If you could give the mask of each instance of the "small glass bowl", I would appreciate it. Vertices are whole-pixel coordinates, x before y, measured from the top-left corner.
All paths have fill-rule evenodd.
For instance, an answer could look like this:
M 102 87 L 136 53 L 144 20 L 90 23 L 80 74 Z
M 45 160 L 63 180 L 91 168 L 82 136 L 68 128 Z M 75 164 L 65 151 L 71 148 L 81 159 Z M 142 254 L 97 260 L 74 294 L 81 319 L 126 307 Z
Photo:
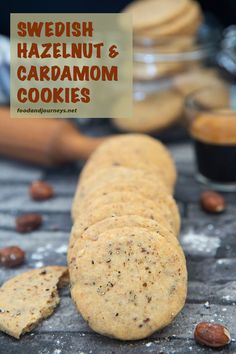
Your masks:
M 197 91 L 189 95 L 186 99 L 185 105 L 188 129 L 194 143 L 195 154 L 197 169 L 197 179 L 202 182 L 217 190 L 224 191 L 236 191 L 236 91 L 233 85 L 223 83 L 220 85 L 210 86 Z

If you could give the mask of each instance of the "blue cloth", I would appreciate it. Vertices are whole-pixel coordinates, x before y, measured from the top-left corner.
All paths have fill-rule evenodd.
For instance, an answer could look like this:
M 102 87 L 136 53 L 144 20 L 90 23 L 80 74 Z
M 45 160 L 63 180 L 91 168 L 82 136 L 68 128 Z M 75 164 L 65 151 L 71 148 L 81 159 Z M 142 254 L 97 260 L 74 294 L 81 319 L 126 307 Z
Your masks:
M 9 104 L 10 98 L 10 42 L 8 38 L 1 36 L 0 37 L 0 104 Z

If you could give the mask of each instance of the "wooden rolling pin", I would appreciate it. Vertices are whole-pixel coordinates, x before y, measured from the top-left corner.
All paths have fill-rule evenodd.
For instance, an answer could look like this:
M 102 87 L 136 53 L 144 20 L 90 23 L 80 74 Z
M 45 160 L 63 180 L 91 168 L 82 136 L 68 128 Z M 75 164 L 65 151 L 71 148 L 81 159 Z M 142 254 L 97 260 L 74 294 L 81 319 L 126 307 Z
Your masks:
M 0 155 L 19 159 L 46 166 L 52 166 L 64 163 L 68 161 L 74 161 L 80 159 L 87 159 L 93 151 L 105 138 L 94 138 L 85 136 L 79 133 L 77 129 L 68 121 L 62 119 L 40 118 L 31 119 L 29 118 L 10 118 L 10 112 L 8 107 L 0 108 Z

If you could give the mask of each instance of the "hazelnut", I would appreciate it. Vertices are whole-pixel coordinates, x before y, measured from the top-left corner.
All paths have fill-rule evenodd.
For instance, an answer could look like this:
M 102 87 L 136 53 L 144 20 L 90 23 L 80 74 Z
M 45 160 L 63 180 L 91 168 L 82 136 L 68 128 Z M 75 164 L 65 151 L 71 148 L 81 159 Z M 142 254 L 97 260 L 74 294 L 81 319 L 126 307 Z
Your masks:
M 230 334 L 227 328 L 220 324 L 205 322 L 201 322 L 195 327 L 194 336 L 195 339 L 198 343 L 214 348 L 225 346 L 231 342 L 231 339 Z
M 42 219 L 41 215 L 37 214 L 24 214 L 26 215 L 22 215 L 16 218 L 16 230 L 21 233 L 25 233 L 30 232 L 39 228 L 42 223 Z
M 41 181 L 36 181 L 31 184 L 29 191 L 32 199 L 35 200 L 39 201 L 46 200 L 52 198 L 54 194 L 54 190 L 53 189 L 48 183 Z
M 2 265 L 6 267 L 14 267 L 19 265 L 23 263 L 25 258 L 25 252 L 20 248 L 16 246 L 11 246 L 9 247 L 8 247 L 0 249 L 0 265 Z
M 202 193 L 201 196 L 200 200 L 202 208 L 206 211 L 212 213 L 220 213 L 224 211 L 225 209 L 225 201 L 223 197 L 218 193 L 211 191 L 206 191 Z

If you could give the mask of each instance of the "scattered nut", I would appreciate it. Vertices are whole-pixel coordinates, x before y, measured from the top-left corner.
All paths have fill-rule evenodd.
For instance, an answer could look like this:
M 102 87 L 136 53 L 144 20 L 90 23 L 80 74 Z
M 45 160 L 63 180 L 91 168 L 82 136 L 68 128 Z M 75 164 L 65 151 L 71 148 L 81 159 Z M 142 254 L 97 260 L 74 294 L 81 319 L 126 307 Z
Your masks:
M 32 199 L 35 200 L 39 201 L 46 200 L 52 198 L 54 194 L 54 190 L 53 189 L 48 183 L 41 181 L 36 181 L 31 184 L 29 191 Z
M 0 265 L 7 267 L 14 267 L 19 265 L 23 263 L 25 258 L 25 252 L 20 248 L 16 246 L 12 246 L 8 247 L 0 249 Z
M 194 336 L 195 340 L 199 343 L 213 348 L 225 346 L 231 342 L 231 339 L 230 334 L 227 328 L 220 324 L 205 322 L 201 322 L 195 327 Z
M 21 233 L 25 233 L 30 232 L 39 228 L 42 223 L 42 219 L 41 215 L 37 214 L 26 214 L 16 218 L 16 230 Z
M 206 211 L 212 213 L 220 213 L 224 211 L 225 209 L 225 202 L 223 197 L 218 193 L 211 191 L 206 191 L 202 193 L 201 196 L 200 200 L 202 208 Z

